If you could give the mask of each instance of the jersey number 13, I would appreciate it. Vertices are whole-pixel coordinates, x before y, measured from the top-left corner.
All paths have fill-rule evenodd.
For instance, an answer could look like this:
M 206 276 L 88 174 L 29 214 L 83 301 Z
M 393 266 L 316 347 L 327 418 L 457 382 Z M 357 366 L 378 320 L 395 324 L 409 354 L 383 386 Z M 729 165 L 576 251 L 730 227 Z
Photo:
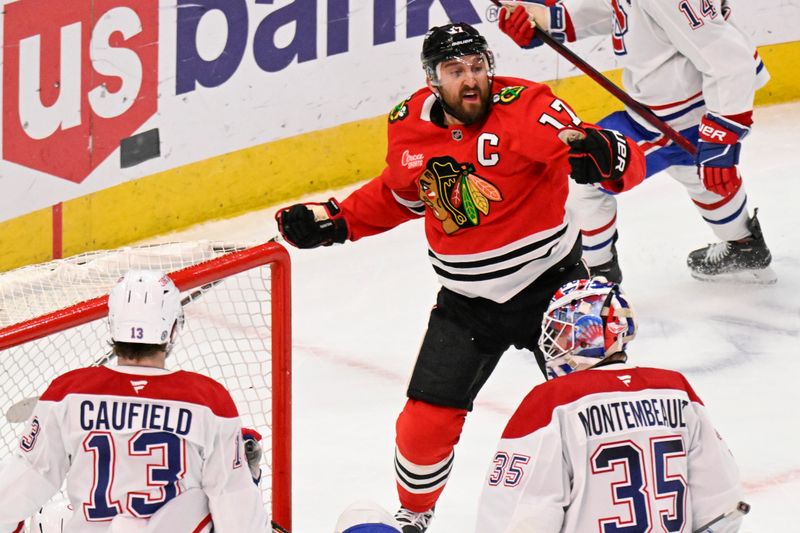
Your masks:
M 151 492 L 129 492 L 124 505 L 131 515 L 138 517 L 150 517 L 180 492 L 178 483 L 185 473 L 185 442 L 173 433 L 163 432 L 139 431 L 128 440 L 127 453 L 129 457 L 161 455 L 146 464 L 140 486 L 150 487 Z M 108 521 L 123 512 L 122 502 L 112 499 L 112 489 L 118 457 L 113 438 L 110 432 L 94 431 L 89 433 L 83 442 L 83 449 L 88 453 L 92 453 L 94 466 L 93 484 L 89 497 L 89 501 L 83 504 L 83 512 L 87 521 Z M 157 489 L 156 496 L 153 496 L 153 489 Z M 138 484 L 138 480 L 131 480 Z

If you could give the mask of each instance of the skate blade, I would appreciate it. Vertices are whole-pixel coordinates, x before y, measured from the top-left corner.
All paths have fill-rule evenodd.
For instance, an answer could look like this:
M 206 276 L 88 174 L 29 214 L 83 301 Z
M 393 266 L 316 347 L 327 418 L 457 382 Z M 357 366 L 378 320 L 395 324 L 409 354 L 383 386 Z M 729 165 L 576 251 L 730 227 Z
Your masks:
M 777 283 L 777 276 L 775 272 L 770 266 L 764 269 L 743 270 L 736 272 L 725 273 L 716 275 L 709 275 L 691 271 L 692 277 L 701 281 L 719 283 L 733 283 L 746 284 L 769 285 Z

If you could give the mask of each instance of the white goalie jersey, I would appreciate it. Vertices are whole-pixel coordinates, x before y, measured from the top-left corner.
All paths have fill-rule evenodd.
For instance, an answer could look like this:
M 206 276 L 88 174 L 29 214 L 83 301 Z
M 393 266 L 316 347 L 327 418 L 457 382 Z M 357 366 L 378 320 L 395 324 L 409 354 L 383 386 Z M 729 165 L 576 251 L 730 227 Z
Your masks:
M 729 450 L 709 421 L 702 403 L 681 373 L 658 369 L 633 367 L 618 363 L 553 379 L 533 389 L 523 401 L 507 425 L 487 476 L 479 506 L 476 533 L 602 533 L 606 531 L 693 531 L 735 507 L 743 494 L 737 468 Z M 738 530 L 740 518 L 713 530 L 730 533 Z
M 184 531 L 232 533 L 270 531 L 260 491 L 253 483 L 245 456 L 238 413 L 228 391 L 216 381 L 196 373 L 144 367 L 121 366 L 86 368 L 72 371 L 54 380 L 40 399 L 16 450 L 0 467 L 0 533 L 16 531 L 19 523 L 32 515 L 58 491 L 66 478 L 66 493 L 74 511 L 64 532 Z
M 593 35 L 611 35 L 614 52 L 623 68 L 623 86 L 636 101 L 648 106 L 660 117 L 679 131 L 697 124 L 705 110 L 721 115 L 734 115 L 752 111 L 754 92 L 768 81 L 769 76 L 753 44 L 732 22 L 729 7 L 719 0 L 569 0 L 562 0 L 567 13 L 562 20 L 551 20 L 552 30 L 564 32 L 570 41 Z

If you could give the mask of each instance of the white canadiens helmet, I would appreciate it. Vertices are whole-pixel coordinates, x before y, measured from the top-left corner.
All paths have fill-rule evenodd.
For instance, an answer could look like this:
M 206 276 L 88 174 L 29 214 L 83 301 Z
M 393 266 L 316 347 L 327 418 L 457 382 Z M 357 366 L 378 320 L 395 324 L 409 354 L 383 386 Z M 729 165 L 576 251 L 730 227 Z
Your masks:
M 30 520 L 30 533 L 62 533 L 65 529 L 67 523 L 72 516 L 73 512 L 72 507 L 67 500 L 61 500 L 49 503 L 39 510 Z
M 180 292 L 170 278 L 161 272 L 145 270 L 131 270 L 125 274 L 111 290 L 108 302 L 109 312 L 108 317 L 112 341 L 142 344 L 166 344 L 169 351 L 184 320 Z
M 549 379 L 593 367 L 610 355 L 624 350 L 627 344 L 635 337 L 637 326 L 633 311 L 618 284 L 608 282 L 603 276 L 569 282 L 561 287 L 552 298 L 543 320 L 539 346 L 544 355 L 547 377 Z

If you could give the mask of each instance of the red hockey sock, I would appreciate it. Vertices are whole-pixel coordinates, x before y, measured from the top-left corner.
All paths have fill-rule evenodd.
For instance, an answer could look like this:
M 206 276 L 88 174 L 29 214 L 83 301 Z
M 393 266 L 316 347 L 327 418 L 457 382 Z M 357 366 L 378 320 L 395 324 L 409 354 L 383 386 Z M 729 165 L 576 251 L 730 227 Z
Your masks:
M 409 399 L 397 420 L 396 453 L 395 464 L 398 493 L 402 506 L 414 512 L 423 512 L 432 508 L 440 495 L 448 479 L 453 461 L 453 449 L 459 439 L 467 412 L 466 410 L 432 405 L 422 401 Z

